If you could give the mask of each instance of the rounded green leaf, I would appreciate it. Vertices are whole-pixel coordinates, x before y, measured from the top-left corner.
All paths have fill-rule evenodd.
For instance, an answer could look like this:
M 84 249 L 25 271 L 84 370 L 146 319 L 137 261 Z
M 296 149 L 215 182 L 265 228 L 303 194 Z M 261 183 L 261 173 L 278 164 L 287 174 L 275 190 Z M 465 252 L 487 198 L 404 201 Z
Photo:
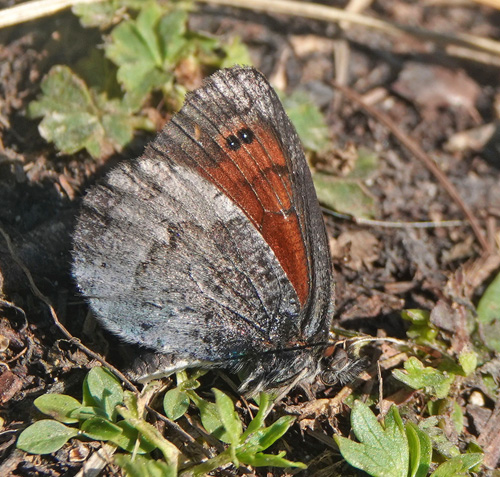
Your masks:
M 78 430 L 66 426 L 58 421 L 50 420 L 42 420 L 36 422 L 24 430 L 19 437 L 17 443 L 18 448 L 32 454 L 48 454 L 59 450 L 69 439 L 78 435 Z
M 94 367 L 87 375 L 84 382 L 84 393 L 89 401 L 88 405 L 94 405 L 103 410 L 108 418 L 114 418 L 116 414 L 115 407 L 119 404 L 123 403 L 123 390 L 120 383 L 114 375 L 106 369 L 102 367 Z
M 59 394 L 46 394 L 35 399 L 34 404 L 41 412 L 61 422 L 69 424 L 78 422 L 78 418 L 72 417 L 72 413 L 82 407 L 81 403 L 74 398 L 70 396 Z
M 171 419 L 175 421 L 185 414 L 189 406 L 189 399 L 186 393 L 182 391 L 178 388 L 175 388 L 170 390 L 165 394 L 163 404 L 166 415 Z

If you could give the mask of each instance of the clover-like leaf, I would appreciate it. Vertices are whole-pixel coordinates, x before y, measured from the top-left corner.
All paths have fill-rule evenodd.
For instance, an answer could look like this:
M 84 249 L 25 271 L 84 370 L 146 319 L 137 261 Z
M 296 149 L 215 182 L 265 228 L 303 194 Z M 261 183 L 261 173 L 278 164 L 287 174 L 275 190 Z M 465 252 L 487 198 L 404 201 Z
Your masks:
M 137 18 L 126 21 L 114 28 L 111 34 L 111 41 L 105 48 L 106 54 L 118 67 L 117 78 L 127 92 L 134 95 L 140 101 L 152 90 L 156 88 L 162 88 L 173 81 L 173 71 L 175 63 L 179 58 L 186 41 L 183 35 L 186 29 L 187 15 L 183 10 L 177 10 L 168 14 L 155 2 L 149 2 L 146 7 L 141 10 Z
M 78 430 L 73 428 L 68 427 L 58 421 L 52 420 L 40 420 L 31 425 L 22 432 L 19 437 L 17 443 L 18 448 L 32 454 L 49 454 L 58 450 L 70 439 L 78 435 Z
M 399 477 L 407 475 L 409 466 L 409 453 L 408 442 L 403 424 L 395 406 L 391 408 L 385 419 L 385 428 L 380 424 L 367 405 L 357 400 L 351 414 L 352 428 L 360 443 L 338 436 L 334 436 L 343 457 L 353 466 L 362 470 L 374 476 Z

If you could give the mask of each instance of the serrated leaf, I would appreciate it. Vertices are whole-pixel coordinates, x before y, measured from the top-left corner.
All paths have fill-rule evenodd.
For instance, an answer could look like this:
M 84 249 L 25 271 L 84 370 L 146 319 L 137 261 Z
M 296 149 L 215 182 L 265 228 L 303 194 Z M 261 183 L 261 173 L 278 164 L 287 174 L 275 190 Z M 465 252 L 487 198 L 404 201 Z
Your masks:
M 123 22 L 111 31 L 111 43 L 105 46 L 106 56 L 118 66 L 117 78 L 127 92 L 132 93 L 135 97 L 143 99 L 152 89 L 159 88 L 173 80 L 173 67 L 174 61 L 168 62 L 170 52 L 174 55 L 178 54 L 179 44 L 183 42 L 181 35 L 184 31 L 185 26 L 177 23 L 181 20 L 186 21 L 186 17 L 177 11 L 165 16 L 164 11 L 155 3 L 151 3 L 141 10 L 137 19 Z M 165 44 L 162 35 L 168 34 L 169 45 Z M 172 30 L 165 32 L 167 26 Z M 160 35 L 158 29 L 162 31 Z
M 314 173 L 313 178 L 318 198 L 320 202 L 328 208 L 360 218 L 374 218 L 376 211 L 376 205 L 373 197 L 366 193 L 365 189 L 357 182 L 338 178 L 322 173 Z
M 409 477 L 427 477 L 432 459 L 432 443 L 430 437 L 413 423 L 412 422 L 408 422 L 405 427 L 409 447 L 410 467 Z
M 66 426 L 58 421 L 52 420 L 40 420 L 31 425 L 22 432 L 19 437 L 17 443 L 18 448 L 32 454 L 49 454 L 58 450 L 70 439 L 78 435 L 78 430 Z
M 127 477 L 177 477 L 177 468 L 174 466 L 170 466 L 166 463 L 161 461 L 157 461 L 149 457 L 138 455 L 134 457 L 134 456 L 122 454 L 114 455 L 114 462 L 126 472 Z
M 479 453 L 470 453 L 457 456 L 440 465 L 431 475 L 431 477 L 453 477 L 466 474 L 471 469 L 481 463 L 483 458 L 483 455 Z
M 178 387 L 177 387 L 166 392 L 164 397 L 163 404 L 164 409 L 167 416 L 171 419 L 175 421 L 185 414 L 189 406 L 189 398 L 187 394 Z
M 424 389 L 428 392 L 434 395 L 439 399 L 445 398 L 448 394 L 455 377 L 452 373 L 444 373 L 434 368 L 426 367 L 415 357 L 411 357 L 404 363 L 405 373 L 400 370 L 393 370 L 394 377 L 414 389 Z
M 58 394 L 46 394 L 35 399 L 34 404 L 41 412 L 63 423 L 69 424 L 78 422 L 78 418 L 76 418 L 71 414 L 81 408 L 82 408 L 82 404 L 74 398 L 70 396 Z
M 67 154 L 72 154 L 85 148 L 93 157 L 105 157 L 116 151 L 120 151 L 124 145 L 131 140 L 134 127 L 141 127 L 148 128 L 152 125 L 146 120 L 132 117 L 130 110 L 116 99 L 110 101 L 103 93 L 99 96 L 89 89 L 83 80 L 76 75 L 71 69 L 65 66 L 54 66 L 42 81 L 41 86 L 42 94 L 37 100 L 30 103 L 27 111 L 32 118 L 44 117 L 39 125 L 39 131 L 42 137 L 48 141 L 54 143 L 59 150 Z
M 387 415 L 385 421 L 385 430 L 368 407 L 363 403 L 357 401 L 351 413 L 351 421 L 353 430 L 360 442 L 358 443 L 339 436 L 334 436 L 343 457 L 353 466 L 374 476 L 395 477 L 406 476 L 408 472 L 409 458 L 408 443 L 403 425 L 397 409 L 393 406 Z
M 102 367 L 94 367 L 89 372 L 85 378 L 84 383 L 84 389 L 93 404 L 104 411 L 106 415 L 109 419 L 114 419 L 116 415 L 116 406 L 122 403 L 124 395 L 121 385 L 117 378 L 106 369 Z

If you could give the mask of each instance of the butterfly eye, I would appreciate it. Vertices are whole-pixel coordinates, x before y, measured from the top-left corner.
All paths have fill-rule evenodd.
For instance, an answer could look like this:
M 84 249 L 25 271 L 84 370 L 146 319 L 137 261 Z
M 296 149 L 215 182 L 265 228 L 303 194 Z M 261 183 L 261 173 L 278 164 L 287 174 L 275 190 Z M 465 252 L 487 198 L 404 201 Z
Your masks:
M 232 134 L 226 138 L 226 141 L 230 149 L 234 151 L 239 150 L 241 146 L 241 142 L 239 138 Z
M 254 140 L 255 136 L 251 129 L 247 128 L 243 128 L 238 131 L 238 137 L 243 143 L 247 144 L 251 144 Z

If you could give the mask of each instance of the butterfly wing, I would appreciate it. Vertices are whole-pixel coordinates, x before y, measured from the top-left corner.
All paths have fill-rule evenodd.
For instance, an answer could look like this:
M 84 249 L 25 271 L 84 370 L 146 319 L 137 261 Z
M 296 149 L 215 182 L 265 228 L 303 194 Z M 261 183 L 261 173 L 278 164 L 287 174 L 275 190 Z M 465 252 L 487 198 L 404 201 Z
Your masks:
M 331 263 L 324 224 L 309 170 L 300 141 L 275 92 L 263 75 L 253 68 L 236 68 L 219 71 L 210 77 L 203 87 L 191 93 L 181 111 L 172 120 L 164 134 L 160 136 L 153 146 L 158 153 L 167 153 L 177 147 L 173 155 L 176 161 L 196 171 L 218 187 L 241 208 L 271 247 L 296 292 L 301 304 L 300 330 L 302 339 L 307 340 L 328 329 L 333 313 L 333 285 Z
M 237 363 L 249 357 L 268 356 L 266 368 L 277 367 L 275 350 L 311 344 L 326 339 L 332 311 L 332 279 L 325 230 L 307 165 L 298 139 L 275 93 L 261 74 L 250 68 L 234 68 L 216 73 L 199 89 L 189 95 L 184 106 L 138 160 L 120 165 L 86 196 L 75 234 L 74 273 L 81 290 L 88 298 L 95 313 L 105 326 L 126 340 L 193 361 L 219 364 L 227 361 Z

